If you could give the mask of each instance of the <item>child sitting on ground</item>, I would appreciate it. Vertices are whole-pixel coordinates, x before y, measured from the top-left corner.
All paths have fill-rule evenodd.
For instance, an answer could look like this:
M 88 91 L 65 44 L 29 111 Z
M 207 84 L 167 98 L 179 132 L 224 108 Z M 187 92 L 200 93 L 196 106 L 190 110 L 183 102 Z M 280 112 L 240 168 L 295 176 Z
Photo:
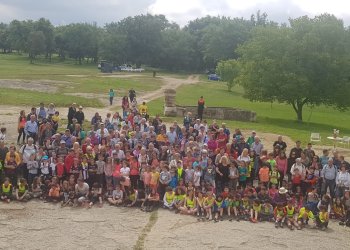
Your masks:
M 171 187 L 167 187 L 166 190 L 166 192 L 163 198 L 163 208 L 167 208 L 171 210 L 172 210 L 174 205 L 175 199 L 175 193 L 172 189 Z
M 286 217 L 286 211 L 285 206 L 284 208 L 282 204 L 278 204 L 275 208 L 274 210 L 275 226 L 276 228 L 280 227 L 283 228 L 283 224 Z
M 196 199 L 194 195 L 194 191 L 189 191 L 185 199 L 184 206 L 180 208 L 181 214 L 192 215 L 193 215 L 197 212 Z
M 329 220 L 329 214 L 327 210 L 327 207 L 323 205 L 321 205 L 319 209 L 321 210 L 316 218 L 316 223 L 317 227 L 324 231 L 327 229 Z
M 204 216 L 205 211 L 204 208 L 204 199 L 203 194 L 202 192 L 198 192 L 196 199 L 197 209 L 197 220 L 200 221 L 200 220 L 204 221 L 205 217 Z
M 98 182 L 94 182 L 90 194 L 90 199 L 89 208 L 91 208 L 95 203 L 99 202 L 99 205 L 101 208 L 103 203 L 102 198 L 102 189 L 99 184 Z
M 250 218 L 251 222 L 256 223 L 257 223 L 259 218 L 258 218 L 261 211 L 261 207 L 262 207 L 260 200 L 256 199 L 253 202 L 253 203 L 250 213 L 251 213 L 251 217 Z
M 296 213 L 296 209 L 294 205 L 293 200 L 290 199 L 286 207 L 287 218 L 287 222 L 288 228 L 293 231 L 295 226 L 299 231 L 301 229 L 297 222 L 296 223 L 295 217 Z
M 117 206 L 122 204 L 123 202 L 123 192 L 120 187 L 120 185 L 116 185 L 115 190 L 114 190 L 111 198 L 108 198 L 108 203 L 109 201 L 110 205 L 117 205 Z
M 301 227 L 307 225 L 309 222 L 310 219 L 311 221 L 314 226 L 315 220 L 315 218 L 313 212 L 311 211 L 309 206 L 305 206 L 300 209 L 298 217 L 298 225 Z
M 16 190 L 16 199 L 19 201 L 28 201 L 30 198 L 28 187 L 28 185 L 26 179 L 22 178 L 21 177 L 19 184 L 18 183 L 18 188 Z
M 208 220 L 212 220 L 212 209 L 214 204 L 215 198 L 214 199 L 212 191 L 208 191 L 203 203 L 204 204 L 204 208 L 206 215 L 206 219 Z
M 272 221 L 274 216 L 273 211 L 274 210 L 272 205 L 271 204 L 268 200 L 265 200 L 262 206 L 261 211 L 259 217 L 260 215 L 260 221 Z
M 7 176 L 4 180 L 4 182 L 1 187 L 1 199 L 2 201 L 6 201 L 8 204 L 11 201 L 12 197 L 12 183 L 11 185 L 10 180 Z
M 223 203 L 224 203 L 222 195 L 218 195 L 220 196 L 217 196 L 214 202 L 213 211 L 215 216 L 214 221 L 214 222 L 218 222 L 220 218 L 221 222 L 223 219 Z
M 58 202 L 60 199 L 60 186 L 59 186 L 57 177 L 53 177 L 51 183 L 50 188 L 47 199 L 49 201 Z
M 345 219 L 346 212 L 345 209 L 344 204 L 342 203 L 340 198 L 336 198 L 336 199 L 333 205 L 333 212 L 331 214 L 331 218 L 341 220 L 339 221 L 344 221 Z
M 31 194 L 33 198 L 41 198 L 42 195 L 41 184 L 42 186 L 41 182 L 40 177 L 34 177 L 32 185 L 32 190 Z

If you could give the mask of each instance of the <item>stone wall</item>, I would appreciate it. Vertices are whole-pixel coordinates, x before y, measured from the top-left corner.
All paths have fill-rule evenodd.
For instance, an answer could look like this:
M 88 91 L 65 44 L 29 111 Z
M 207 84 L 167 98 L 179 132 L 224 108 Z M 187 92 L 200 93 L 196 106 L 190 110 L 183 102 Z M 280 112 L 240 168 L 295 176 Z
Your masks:
M 222 107 L 207 107 L 204 109 L 203 118 L 206 119 L 211 119 L 230 120 L 245 121 L 249 121 L 253 122 L 256 121 L 256 113 L 251 111 L 236 108 Z M 175 99 L 176 95 L 176 91 L 173 89 L 165 89 L 164 92 L 165 99 L 164 110 L 164 115 L 173 117 L 178 116 L 184 116 L 188 112 L 192 113 L 193 117 L 197 117 L 197 106 L 182 106 L 176 105 Z
M 238 108 L 220 107 L 205 107 L 203 115 L 203 119 L 212 119 L 229 120 L 244 121 L 248 121 L 255 122 L 256 120 L 256 113 L 251 111 L 239 109 Z M 184 116 L 187 112 L 191 112 L 194 117 L 198 116 L 197 115 L 197 106 L 176 106 L 176 115 L 179 116 Z

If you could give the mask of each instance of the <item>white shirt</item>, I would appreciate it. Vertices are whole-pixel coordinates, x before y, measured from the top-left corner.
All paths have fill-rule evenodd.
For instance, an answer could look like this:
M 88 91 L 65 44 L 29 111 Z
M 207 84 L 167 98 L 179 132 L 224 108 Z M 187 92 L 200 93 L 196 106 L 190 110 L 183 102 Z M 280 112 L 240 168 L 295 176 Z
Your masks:
M 128 167 L 122 167 L 120 170 L 121 175 L 124 176 L 129 176 L 130 170 L 130 168 Z
M 350 187 L 350 174 L 348 172 L 344 172 L 344 173 L 340 171 L 337 176 L 336 179 L 336 184 L 340 186 Z

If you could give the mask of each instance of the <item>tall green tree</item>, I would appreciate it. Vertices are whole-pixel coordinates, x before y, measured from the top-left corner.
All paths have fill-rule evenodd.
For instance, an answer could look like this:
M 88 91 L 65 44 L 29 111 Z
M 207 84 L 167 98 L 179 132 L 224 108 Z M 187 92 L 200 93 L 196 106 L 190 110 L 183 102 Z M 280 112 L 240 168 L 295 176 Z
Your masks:
M 38 21 L 34 22 L 34 27 L 33 27 L 35 31 L 41 31 L 43 34 L 45 38 L 45 44 L 46 50 L 45 57 L 49 59 L 50 62 L 51 60 L 51 56 L 54 51 L 55 47 L 54 38 L 54 27 L 49 20 L 44 18 L 40 18 Z
M 9 29 L 8 25 L 4 23 L 0 23 L 0 49 L 2 49 L 3 53 L 6 53 L 10 51 L 11 49 L 11 47 L 9 39 Z
M 226 82 L 227 83 L 228 91 L 231 92 L 233 87 L 237 82 L 237 78 L 239 75 L 239 64 L 237 60 L 231 59 L 233 60 L 228 60 L 219 62 L 216 68 L 216 71 L 219 75 L 222 81 Z
M 28 39 L 28 50 L 29 54 L 30 62 L 33 63 L 36 56 L 46 52 L 46 45 L 45 36 L 43 32 L 41 31 L 33 31 L 29 34 Z
M 349 71 L 350 65 L 350 39 L 349 32 L 345 29 L 342 21 L 331 15 L 325 14 L 314 18 L 304 17 L 290 20 L 290 27 L 262 26 L 256 28 L 250 41 L 241 46 L 237 51 L 241 58 L 239 59 L 240 69 L 239 81 L 245 90 L 245 96 L 253 101 L 276 101 L 290 104 L 296 113 L 298 121 L 303 121 L 303 107 L 308 104 L 313 105 L 329 105 L 342 110 L 347 108 L 350 104 L 350 75 Z

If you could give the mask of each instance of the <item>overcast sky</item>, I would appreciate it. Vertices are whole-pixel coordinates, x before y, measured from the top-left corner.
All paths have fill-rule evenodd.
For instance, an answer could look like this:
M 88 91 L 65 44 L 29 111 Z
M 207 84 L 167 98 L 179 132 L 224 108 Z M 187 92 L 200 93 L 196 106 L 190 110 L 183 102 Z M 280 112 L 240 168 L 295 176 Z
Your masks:
M 150 13 L 153 14 L 164 14 L 169 20 L 174 21 L 183 26 L 190 20 L 208 15 L 220 16 L 241 17 L 248 18 L 259 9 L 263 12 L 267 12 L 269 20 L 280 22 L 287 22 L 289 17 L 298 17 L 304 15 L 313 16 L 325 12 L 333 14 L 343 19 L 346 25 L 350 25 L 350 0 L 241 0 L 0 0 L 0 22 L 9 22 L 14 19 L 22 20 L 29 19 L 38 19 L 42 17 L 48 18 L 55 25 L 60 25 L 75 22 L 96 22 L 100 26 L 113 21 L 118 21 L 128 16 Z

